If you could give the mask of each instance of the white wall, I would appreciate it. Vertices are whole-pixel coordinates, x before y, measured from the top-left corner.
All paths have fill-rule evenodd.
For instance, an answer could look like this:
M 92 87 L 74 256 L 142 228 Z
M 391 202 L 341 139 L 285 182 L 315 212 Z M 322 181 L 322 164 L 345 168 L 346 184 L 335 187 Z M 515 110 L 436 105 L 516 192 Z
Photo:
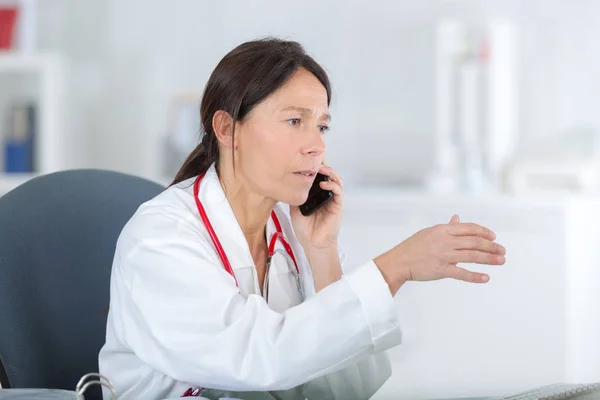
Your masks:
M 433 50 L 434 22 L 440 16 L 455 16 L 476 21 L 495 16 L 509 16 L 520 24 L 521 130 L 525 140 L 545 137 L 570 126 L 587 123 L 597 126 L 600 118 L 594 111 L 600 91 L 593 89 L 600 84 L 600 78 L 595 72 L 600 63 L 600 58 L 594 50 L 594 41 L 600 27 L 593 18 L 600 9 L 600 2 L 545 0 L 543 8 L 534 0 L 454 1 L 400 1 L 378 0 L 367 2 L 356 0 L 307 1 L 292 3 L 264 0 L 249 2 L 180 0 L 176 1 L 112 0 L 43 0 L 40 4 L 42 47 L 63 50 L 73 61 L 71 124 L 86 138 L 88 166 L 112 168 L 150 176 L 156 173 L 158 137 L 165 129 L 167 100 L 173 92 L 202 89 L 212 69 L 221 57 L 234 46 L 248 39 L 271 34 L 299 40 L 329 71 L 335 88 L 333 129 L 329 137 L 330 160 L 347 175 L 358 172 L 365 176 L 421 177 L 431 165 L 431 137 L 434 124 Z

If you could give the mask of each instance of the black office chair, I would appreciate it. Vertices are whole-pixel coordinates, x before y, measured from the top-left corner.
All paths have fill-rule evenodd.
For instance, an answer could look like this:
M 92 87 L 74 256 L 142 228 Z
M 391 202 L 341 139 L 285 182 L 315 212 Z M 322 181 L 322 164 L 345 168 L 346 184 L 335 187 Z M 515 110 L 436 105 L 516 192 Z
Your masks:
M 109 302 L 109 278 L 116 241 L 121 230 L 140 204 L 159 194 L 164 188 L 158 184 L 136 177 L 120 173 L 98 170 L 72 170 L 45 175 L 32 179 L 0 198 L 0 383 L 3 388 L 42 388 L 74 390 L 79 379 L 85 374 L 98 371 L 98 353 L 105 340 L 107 309 Z M 96 390 L 86 390 L 86 399 L 100 398 L 100 391 L 96 385 Z

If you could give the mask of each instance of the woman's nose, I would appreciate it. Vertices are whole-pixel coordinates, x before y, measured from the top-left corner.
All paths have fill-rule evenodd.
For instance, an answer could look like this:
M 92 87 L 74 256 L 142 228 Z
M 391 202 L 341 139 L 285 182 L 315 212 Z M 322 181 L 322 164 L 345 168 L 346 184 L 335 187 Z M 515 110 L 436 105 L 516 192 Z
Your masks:
M 309 140 L 307 142 L 305 146 L 305 154 L 313 156 L 318 156 L 325 152 L 325 141 L 323 135 L 319 129 L 315 129 L 310 132 L 309 136 Z

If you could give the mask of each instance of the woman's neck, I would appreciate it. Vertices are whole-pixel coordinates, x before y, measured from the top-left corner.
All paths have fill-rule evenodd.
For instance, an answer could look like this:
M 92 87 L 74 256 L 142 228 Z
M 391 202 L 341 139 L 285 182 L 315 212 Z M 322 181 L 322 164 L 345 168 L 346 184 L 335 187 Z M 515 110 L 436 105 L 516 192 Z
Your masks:
M 242 179 L 235 177 L 232 170 L 228 168 L 222 168 L 219 172 L 219 178 L 225 194 L 237 220 L 245 236 L 252 253 L 265 247 L 266 243 L 265 234 L 266 225 L 273 209 L 275 202 L 253 191 L 244 183 Z

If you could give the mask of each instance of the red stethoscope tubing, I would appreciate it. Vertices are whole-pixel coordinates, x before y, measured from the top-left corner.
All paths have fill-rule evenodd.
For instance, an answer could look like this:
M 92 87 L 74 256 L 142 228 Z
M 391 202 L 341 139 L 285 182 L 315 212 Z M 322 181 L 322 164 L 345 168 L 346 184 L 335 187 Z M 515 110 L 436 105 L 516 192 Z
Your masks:
M 236 283 L 236 286 L 239 286 L 233 270 L 226 254 L 210 221 L 199 197 L 199 191 L 200 183 L 205 175 L 206 174 L 201 174 L 196 178 L 194 185 L 194 196 L 199 214 L 206 228 L 226 271 L 233 277 Z M 284 247 L 287 253 L 291 258 L 295 266 L 296 271 L 299 275 L 299 269 L 292 248 L 285 238 L 283 234 L 280 222 L 274 210 L 271 215 L 276 228 L 276 232 L 271 238 L 268 249 L 268 257 L 274 256 L 277 240 L 280 240 Z

